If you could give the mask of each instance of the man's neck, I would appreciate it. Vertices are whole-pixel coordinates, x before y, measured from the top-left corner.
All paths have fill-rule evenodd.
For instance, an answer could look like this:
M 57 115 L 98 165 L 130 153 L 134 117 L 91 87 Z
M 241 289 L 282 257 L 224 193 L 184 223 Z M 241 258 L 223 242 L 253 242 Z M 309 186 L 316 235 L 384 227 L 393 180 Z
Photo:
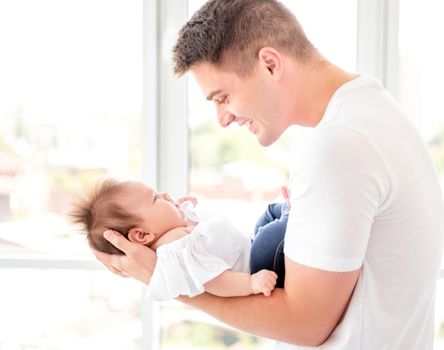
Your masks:
M 317 105 L 314 111 L 314 115 L 316 115 L 316 122 L 315 126 L 321 121 L 330 102 L 332 98 L 338 89 L 345 84 L 349 82 L 357 77 L 357 75 L 349 73 L 330 63 L 327 69 L 321 74 L 320 74 L 319 78 L 315 83 L 315 87 L 319 88 L 320 94 L 320 98 Z
M 291 83 L 294 84 L 291 91 L 295 91 L 299 99 L 292 99 L 299 103 L 304 103 L 303 115 L 296 115 L 293 122 L 302 126 L 315 127 L 322 119 L 329 103 L 334 94 L 341 86 L 357 77 L 357 75 L 346 72 L 325 59 L 321 55 L 317 55 L 313 62 L 306 64 L 302 63 L 296 64 L 294 71 L 294 78 Z

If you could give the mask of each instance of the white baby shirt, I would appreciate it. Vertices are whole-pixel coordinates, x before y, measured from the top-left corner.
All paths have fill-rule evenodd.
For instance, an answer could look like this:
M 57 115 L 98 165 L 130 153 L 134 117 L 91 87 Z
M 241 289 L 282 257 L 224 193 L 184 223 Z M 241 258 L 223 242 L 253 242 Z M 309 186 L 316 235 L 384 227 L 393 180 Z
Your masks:
M 160 301 L 175 298 L 181 295 L 192 297 L 204 292 L 204 284 L 216 277 L 226 270 L 249 273 L 250 240 L 238 230 L 225 218 L 213 216 L 202 220 L 189 235 L 170 243 L 160 246 L 157 250 L 157 263 L 148 288 L 147 296 L 155 300 Z

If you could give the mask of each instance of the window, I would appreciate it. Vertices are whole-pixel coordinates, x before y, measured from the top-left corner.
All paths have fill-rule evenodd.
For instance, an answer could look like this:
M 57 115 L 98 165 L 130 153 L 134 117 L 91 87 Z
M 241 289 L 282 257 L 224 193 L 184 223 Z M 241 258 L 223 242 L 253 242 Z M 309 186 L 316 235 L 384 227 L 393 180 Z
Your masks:
M 142 291 L 140 284 L 116 278 L 95 263 L 85 241 L 67 221 L 66 216 L 72 198 L 95 179 L 106 175 L 141 179 L 141 150 L 139 132 L 141 120 L 142 78 L 142 1 L 106 0 L 45 0 L 39 1 L 19 0 L 0 2 L 0 122 L 0 276 L 2 283 L 2 299 L 0 303 L 0 348 L 5 349 L 123 349 L 139 349 L 142 330 L 139 314 Z
M 442 41 L 440 33 L 444 32 L 444 24 L 440 17 L 444 10 L 444 3 L 436 0 L 427 0 L 420 3 L 411 0 L 399 1 L 399 54 L 400 58 L 399 67 L 399 101 L 403 107 L 407 111 L 429 145 L 442 185 L 444 185 L 444 107 L 442 103 L 442 77 L 444 77 L 444 68 L 442 64 L 444 60 L 444 46 L 437 44 Z M 441 278 L 438 284 L 436 307 L 436 334 L 435 349 L 444 349 L 444 291 L 443 287 L 444 269 L 444 262 L 443 260 Z
M 261 148 L 254 136 L 236 126 L 223 129 L 217 124 L 213 103 L 205 100 L 200 89 L 191 77 L 188 81 L 188 122 L 190 133 L 190 154 L 189 185 L 190 192 L 198 197 L 201 205 L 209 211 L 224 213 L 244 234 L 251 235 L 256 221 L 268 202 L 282 200 L 280 186 L 287 184 L 287 160 L 289 155 L 291 131 L 287 133 L 280 141 L 268 148 Z M 307 33 L 322 53 L 347 69 L 354 71 L 356 63 L 356 38 L 357 4 L 356 0 L 341 1 L 334 4 L 327 0 L 283 1 L 297 16 Z M 162 350 L 182 348 L 193 349 L 227 348 L 235 346 L 245 349 L 261 349 L 267 347 L 268 341 L 242 333 L 228 327 L 204 314 L 174 302 L 161 303 L 162 334 L 161 345 Z M 190 0 L 189 5 L 189 17 L 203 4 L 204 0 Z M 319 15 L 318 7 L 326 8 L 324 17 Z M 337 23 L 332 13 L 341 15 L 341 23 Z
M 236 127 L 222 130 L 217 125 L 213 106 L 205 101 L 194 81 L 177 80 L 178 89 L 171 89 L 169 50 L 177 31 L 171 24 L 183 23 L 183 3 L 171 0 L 142 1 L 106 0 L 17 0 L 0 2 L 0 173 L 0 274 L 3 298 L 0 302 L 0 348 L 5 350 L 26 349 L 140 349 L 157 336 L 143 340 L 140 313 L 143 291 L 138 283 L 113 276 L 93 261 L 83 239 L 67 222 L 66 215 L 72 197 L 87 184 L 104 175 L 142 179 L 142 163 L 149 163 L 151 178 L 158 174 L 159 190 L 174 188 L 174 195 L 185 190 L 180 171 L 188 161 L 177 153 L 177 143 L 185 143 L 177 125 L 185 121 L 182 97 L 188 89 L 188 121 L 191 153 L 189 175 L 190 190 L 210 210 L 224 212 L 245 234 L 250 234 L 255 221 L 267 202 L 280 199 L 280 186 L 287 181 L 287 156 L 290 140 L 290 132 L 270 149 L 261 148 L 254 137 Z M 395 95 L 414 120 L 429 143 L 441 178 L 444 174 L 443 108 L 440 99 L 439 77 L 444 76 L 442 64 L 444 56 L 439 35 L 444 29 L 439 17 L 444 9 L 440 0 L 412 1 L 414 0 L 386 2 L 392 11 L 399 2 L 399 60 L 389 61 L 380 71 L 399 71 L 395 81 L 388 79 L 391 86 L 396 86 Z M 352 72 L 362 57 L 384 54 L 378 45 L 369 45 L 367 53 L 361 46 L 369 42 L 358 35 L 363 26 L 370 32 L 380 33 L 380 23 L 362 23 L 360 15 L 370 7 L 375 18 L 385 1 L 284 0 L 285 4 L 296 14 L 308 36 L 325 56 Z M 162 349 L 193 348 L 267 348 L 267 341 L 237 331 L 199 312 L 173 302 L 160 303 L 160 315 L 147 302 L 142 306 L 156 317 L 155 328 L 161 327 L 160 345 Z M 153 110 L 163 117 L 144 127 L 141 112 L 143 82 L 157 76 Z M 444 349 L 444 272 L 441 273 L 437 295 L 436 349 Z M 142 70 L 143 34 L 153 34 L 152 28 L 160 28 L 153 45 L 148 45 L 148 56 L 156 56 L 156 65 L 146 64 Z M 155 156 L 139 136 L 141 128 L 151 133 Z M 188 0 L 189 16 L 203 4 L 203 0 Z M 146 8 L 158 16 L 148 31 Z M 168 93 L 179 91 L 172 104 Z M 175 163 L 173 170 L 166 162 Z M 165 114 L 170 114 L 164 126 Z M 380 61 L 369 59 L 370 64 Z
M 188 89 L 189 97 L 188 121 L 191 132 L 190 142 L 191 146 L 190 191 L 205 199 L 205 205 L 216 206 L 214 210 L 221 210 L 231 218 L 246 232 L 250 232 L 265 203 L 280 198 L 280 186 L 287 184 L 287 160 L 291 142 L 289 134 L 271 147 L 263 148 L 258 145 L 255 136 L 234 126 L 222 130 L 216 122 L 215 111 L 212 102 L 205 101 L 199 88 L 193 79 L 189 79 Z M 334 4 L 325 0 L 310 1 L 282 1 L 288 8 L 293 11 L 303 26 L 308 36 L 322 53 L 341 66 L 351 71 L 355 71 L 356 61 L 356 34 L 357 4 L 356 0 L 349 0 Z M 190 15 L 202 5 L 205 1 L 195 0 L 190 2 L 189 7 Z M 331 13 L 341 15 L 340 24 Z M 326 8 L 320 15 L 318 8 Z

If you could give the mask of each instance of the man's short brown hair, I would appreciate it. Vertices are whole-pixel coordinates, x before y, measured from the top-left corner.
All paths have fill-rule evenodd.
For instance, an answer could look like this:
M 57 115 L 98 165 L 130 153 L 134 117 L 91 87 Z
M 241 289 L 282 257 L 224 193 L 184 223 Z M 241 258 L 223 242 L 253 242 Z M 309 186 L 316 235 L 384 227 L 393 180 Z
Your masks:
M 242 76 L 248 75 L 254 66 L 260 49 L 264 47 L 272 47 L 303 61 L 310 57 L 315 49 L 306 36 L 302 28 L 292 12 L 279 2 L 275 0 L 210 0 L 202 6 L 182 28 L 179 33 L 179 37 L 173 50 L 173 63 L 175 74 L 182 75 L 194 65 L 201 62 L 207 62 L 220 67 L 228 68 Z
M 72 204 L 72 208 L 69 214 L 70 218 L 73 223 L 81 225 L 83 233 L 87 236 L 90 246 L 96 250 L 111 254 L 122 254 L 124 253 L 106 240 L 103 236 L 103 232 L 109 229 L 114 230 L 119 232 L 127 238 L 129 230 L 140 225 L 141 220 L 130 213 L 120 206 L 118 202 L 118 197 L 122 192 L 125 182 L 112 179 L 106 179 L 98 182 L 78 200 Z

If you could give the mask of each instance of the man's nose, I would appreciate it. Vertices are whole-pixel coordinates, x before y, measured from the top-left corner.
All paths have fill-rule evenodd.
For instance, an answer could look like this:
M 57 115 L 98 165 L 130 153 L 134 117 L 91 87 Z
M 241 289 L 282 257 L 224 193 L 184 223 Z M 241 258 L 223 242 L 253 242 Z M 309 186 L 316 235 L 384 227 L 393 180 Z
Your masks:
M 233 114 L 232 114 L 224 108 L 220 106 L 218 106 L 216 107 L 217 113 L 217 118 L 220 125 L 225 128 L 226 127 L 227 127 L 233 122 L 235 118 Z

